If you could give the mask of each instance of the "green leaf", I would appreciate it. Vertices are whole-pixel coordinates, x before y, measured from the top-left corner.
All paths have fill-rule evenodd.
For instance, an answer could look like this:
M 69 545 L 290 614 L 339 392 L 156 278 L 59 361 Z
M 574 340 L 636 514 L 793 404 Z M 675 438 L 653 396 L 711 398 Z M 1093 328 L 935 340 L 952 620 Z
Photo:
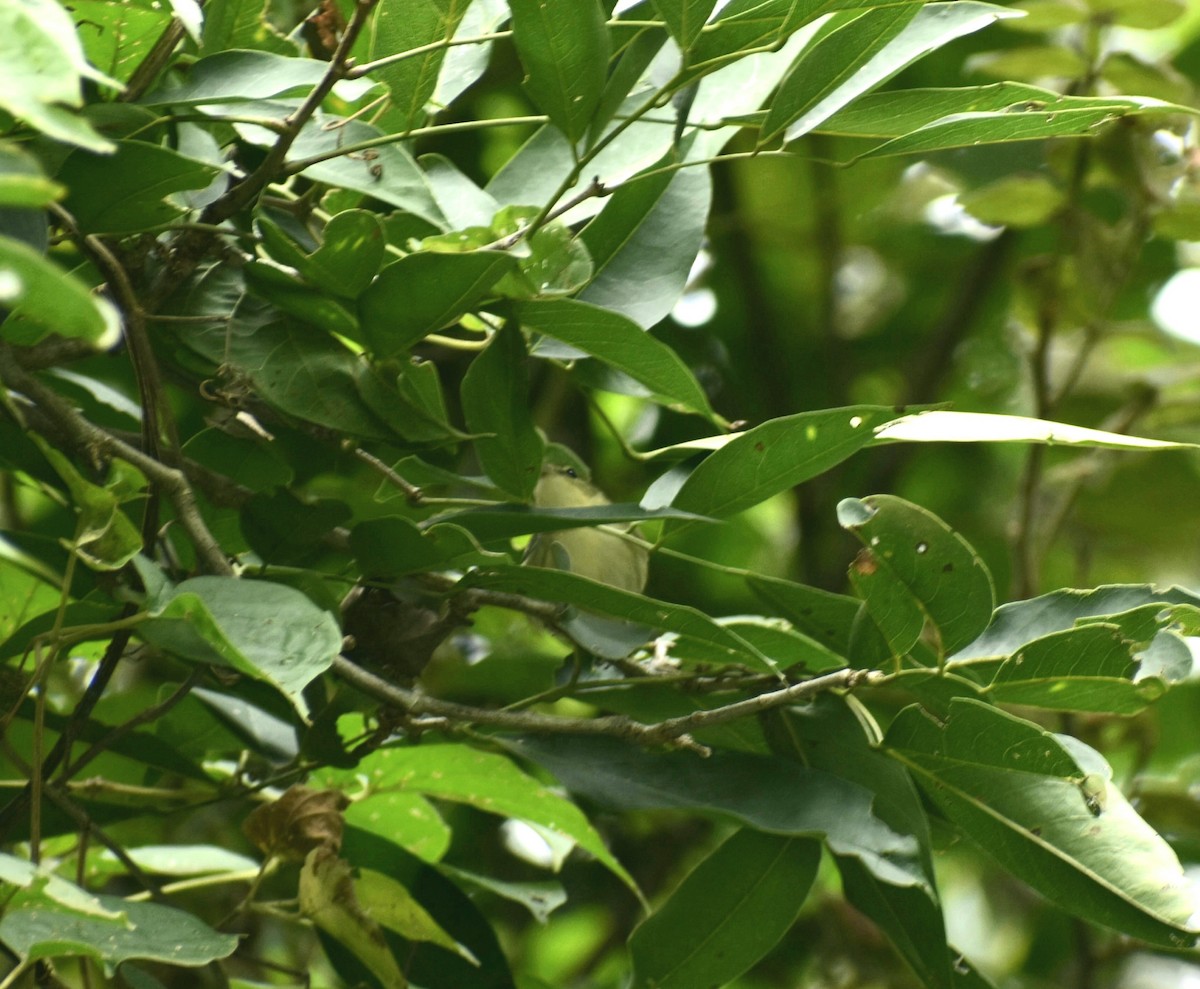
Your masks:
M 118 964 L 131 959 L 146 959 L 177 966 L 197 967 L 232 954 L 238 945 L 238 936 L 218 933 L 190 913 L 153 903 L 134 902 L 107 895 L 95 896 L 100 906 L 118 916 L 103 917 L 73 910 L 33 893 L 19 892 L 8 901 L 6 913 L 0 921 L 0 940 L 24 961 L 81 954 L 101 962 L 110 978 Z
M 188 209 L 169 198 L 173 193 L 206 188 L 218 173 L 218 168 L 183 156 L 167 148 L 139 141 L 116 141 L 114 155 L 99 155 L 77 150 L 63 165 L 57 177 L 70 189 L 65 205 L 84 232 L 132 233 L 164 225 L 185 214 Z
M 924 884 L 913 838 L 893 832 L 871 811 L 871 792 L 843 778 L 781 759 L 716 750 L 707 758 L 688 752 L 655 753 L 609 738 L 561 737 L 550 740 L 526 736 L 514 746 L 520 754 L 545 767 L 569 789 L 610 808 L 622 810 L 683 809 L 720 814 L 770 834 L 823 838 L 833 853 L 855 857 L 882 880 L 904 886 Z
M 997 609 L 990 625 L 978 638 L 958 651 L 950 660 L 956 664 L 982 660 L 1007 658 L 1029 643 L 1055 632 L 1073 628 L 1082 620 L 1104 615 L 1104 620 L 1116 622 L 1114 617 L 1150 605 L 1158 605 L 1160 611 L 1169 614 L 1172 605 L 1200 607 L 1200 597 L 1181 587 L 1159 588 L 1151 584 L 1104 585 L 1091 590 L 1063 589 L 1029 600 L 1004 604 Z
M 140 495 L 146 487 L 145 478 L 126 462 L 116 459 L 111 462 L 104 486 L 95 484 L 83 477 L 67 457 L 35 434 L 33 438 L 45 456 L 65 483 L 78 512 L 74 535 L 70 541 L 62 541 L 65 546 L 91 568 L 102 571 L 112 571 L 120 569 L 142 550 L 142 538 L 139 529 L 120 508 L 122 503 Z
M 201 40 L 201 52 L 206 55 L 233 49 L 253 49 L 270 51 L 295 57 L 298 52 L 296 44 L 287 39 L 272 26 L 267 16 L 268 0 L 222 0 L 206 5 Z
M 350 534 L 350 547 L 363 572 L 377 578 L 387 578 L 463 564 L 495 563 L 499 560 L 508 561 L 507 555 L 485 553 L 471 534 L 458 526 L 447 524 L 433 525 L 423 531 L 406 518 L 392 516 L 365 520 L 353 527 Z
M 621 314 L 576 300 L 561 299 L 521 302 L 514 305 L 515 315 L 524 327 L 555 339 L 584 354 L 592 356 L 643 384 L 660 401 L 703 416 L 719 424 L 720 420 L 712 410 L 700 384 L 673 350 L 641 329 L 636 323 Z
M 928 798 L 953 823 L 1008 870 L 1072 914 L 1151 943 L 1179 948 L 1194 944 L 1197 900 L 1172 849 L 1131 807 L 1111 780 L 1111 771 L 1099 755 L 1077 741 L 1060 736 L 975 700 L 952 700 L 946 720 L 937 722 L 914 705 L 899 713 L 884 739 L 887 750 L 908 766 Z
M 510 0 L 514 41 L 527 74 L 526 86 L 533 100 L 573 144 L 583 136 L 604 91 L 610 45 L 604 14 L 597 0 Z
M 307 711 L 302 689 L 331 665 L 340 648 L 343 638 L 336 620 L 297 589 L 264 581 L 207 575 L 187 580 L 158 594 L 148 605 L 149 619 L 138 626 L 138 635 L 180 659 L 228 666 L 275 686 L 304 715 Z
M 864 604 L 860 599 L 793 582 L 752 573 L 745 578 L 751 590 L 797 628 L 838 655 L 850 658 L 855 668 L 873 668 L 882 664 L 892 654 L 870 621 L 863 621 Z M 873 634 L 870 638 L 856 629 L 864 623 Z
M 1172 24 L 1188 11 L 1186 0 L 1087 0 L 1087 4 L 1095 14 L 1105 22 L 1127 27 L 1147 30 L 1161 28 Z
M 669 508 L 647 509 L 635 504 L 605 504 L 574 508 L 545 508 L 520 505 L 502 505 L 473 508 L 434 516 L 421 525 L 423 529 L 449 523 L 466 530 L 484 543 L 508 539 L 522 535 L 581 527 L 672 518 L 699 521 L 706 521 L 703 517 Z
M 364 62 L 422 48 L 429 50 L 378 69 L 372 74 L 388 87 L 391 103 L 384 119 L 386 127 L 396 133 L 402 133 L 422 123 L 426 116 L 426 105 L 434 92 L 448 49 L 434 44 L 452 38 L 470 4 L 470 0 L 383 0 L 375 10 L 360 42 L 364 50 Z
M 1023 104 L 1045 105 L 1062 97 L 1049 90 L 1011 82 L 1005 82 L 976 87 L 913 89 L 866 94 L 841 110 L 816 128 L 823 133 L 867 137 L 890 138 L 899 137 L 952 115 L 982 111 L 1003 111 L 1018 112 Z
M 508 757 L 459 744 L 423 744 L 419 746 L 393 747 L 373 752 L 353 770 L 338 774 L 348 785 L 366 778 L 372 795 L 394 792 L 419 793 L 426 797 L 470 805 L 488 813 L 524 820 L 564 836 L 595 857 L 633 890 L 637 889 L 631 877 L 610 852 L 579 808 L 518 768 Z
M 1131 652 L 1136 644 L 1123 635 L 1119 626 L 1105 623 L 1096 623 L 1054 633 L 1028 643 L 1002 664 L 987 690 L 988 695 L 996 701 L 1050 709 L 1130 715 L 1138 712 L 1163 693 L 1163 684 L 1157 679 L 1135 680 L 1138 664 Z
M 192 105 L 233 103 L 305 94 L 320 82 L 328 71 L 328 63 L 315 59 L 281 55 L 266 51 L 222 51 L 202 58 L 192 65 L 182 83 L 170 79 L 139 101 L 144 105 Z
M 823 693 L 808 703 L 768 714 L 767 731 L 773 750 L 808 765 L 851 780 L 874 793 L 873 811 L 889 826 L 900 833 L 912 834 L 918 841 L 929 886 L 898 886 L 882 882 L 853 857 L 839 857 L 837 861 L 842 876 L 843 890 L 850 902 L 878 924 L 925 985 L 945 989 L 955 984 L 954 970 L 964 967 L 962 961 L 952 964 L 941 907 L 933 892 L 930 829 L 920 795 L 909 773 L 901 764 L 878 750 L 880 732 L 871 715 L 852 698 Z
M 797 64 L 796 96 L 800 100 L 799 112 L 792 105 L 785 140 L 791 141 L 810 131 L 833 113 L 922 57 L 956 39 L 979 30 L 1000 19 L 1018 16 L 1012 11 L 992 4 L 958 0 L 951 3 L 927 3 L 917 8 L 900 8 L 889 16 L 886 9 L 869 11 L 846 27 L 823 39 L 814 47 L 812 56 Z M 850 61 L 859 67 L 851 73 L 845 72 L 844 63 Z M 819 91 L 809 95 L 815 81 Z
M 376 355 L 387 357 L 403 353 L 428 335 L 452 324 L 484 300 L 501 277 L 516 268 L 516 262 L 510 255 L 494 251 L 479 251 L 466 254 L 423 252 L 411 254 L 385 267 L 378 277 L 362 294 L 359 300 L 360 317 L 366 337 Z
M 862 158 L 929 153 L 933 151 L 995 143 L 1036 140 L 1058 137 L 1093 135 L 1106 124 L 1129 115 L 1189 112 L 1179 106 L 1148 98 L 1127 97 L 1115 98 L 1060 97 L 1053 101 L 1032 100 L 1004 110 L 953 114 L 886 142 L 863 154 Z
M 88 26 L 79 32 L 85 54 L 90 62 L 121 82 L 127 82 L 147 55 L 157 39 L 171 21 L 171 14 L 166 5 L 156 7 L 150 4 L 123 3 L 118 0 L 73 0 L 71 10 L 77 24 Z M 177 0 L 181 4 L 194 4 L 194 0 Z
M 1017 416 L 933 410 L 899 418 L 876 428 L 873 444 L 896 442 L 1013 442 L 1076 446 L 1084 448 L 1126 450 L 1163 450 L 1196 448 L 1196 444 L 1149 439 L 1032 418 Z
M 624 314 L 647 330 L 665 318 L 683 293 L 692 267 L 703 242 L 712 196 L 712 182 L 707 169 L 684 168 L 673 171 L 666 167 L 676 158 L 672 151 L 647 171 L 664 170 L 644 180 L 636 177 L 620 186 L 601 211 L 579 234 L 593 260 L 595 274 L 578 299 Z
M 672 36 L 685 53 L 699 36 L 702 28 L 715 6 L 716 0 L 652 0 L 654 8 L 666 24 Z
M 0 324 L 0 335 L 11 335 L 21 323 L 21 332 L 29 343 L 37 342 L 52 332 L 66 337 L 88 341 L 99 350 L 112 346 L 120 337 L 120 316 L 107 300 L 94 294 L 80 281 L 22 242 L 0 235 L 0 296 L 5 307 L 11 310 L 6 321 Z
M 757 139 L 760 146 L 771 143 L 786 129 L 786 140 L 793 140 L 808 132 L 837 110 L 899 70 L 907 61 L 876 59 L 901 33 L 923 8 L 919 2 L 866 10 L 821 37 L 804 49 L 788 71 L 771 103 Z
M 18 147 L 0 143 L 0 207 L 36 208 L 45 206 L 61 198 L 65 193 L 65 188 L 46 177 L 36 160 Z M 41 222 L 42 218 L 34 214 L 36 222 Z
M 774 947 L 794 922 L 814 880 L 820 860 L 821 843 L 808 838 L 785 837 L 744 829 L 734 833 L 687 875 L 666 901 L 636 928 L 628 941 L 633 961 L 633 986 L 660 989 L 692 989 L 697 986 L 725 984 L 751 967 Z
M 700 640 L 711 646 L 724 663 L 748 664 L 763 672 L 777 672 L 776 664 L 743 638 L 697 609 L 650 598 L 562 570 L 526 566 L 497 568 L 473 571 L 462 578 L 460 586 L 509 591 L 540 600 L 571 605 L 595 613 L 625 620 L 646 627 L 626 650 L 626 654 L 652 637 L 651 629 L 673 632 Z
M 83 78 L 120 89 L 120 83 L 107 77 L 87 63 L 70 15 L 65 8 L 52 0 L 17 0 L 0 6 L 0 109 L 26 122 L 49 137 L 98 152 L 111 151 L 113 146 L 65 107 L 79 107 L 82 103 L 80 82 Z
M 977 637 L 989 624 L 995 602 L 991 575 L 979 555 L 962 537 L 928 511 L 894 496 L 875 495 L 862 500 L 846 499 L 838 505 L 839 522 L 862 542 L 864 548 L 850 569 L 851 579 L 875 621 L 900 655 L 909 651 L 927 621 L 935 637 L 935 650 L 940 660 Z M 918 614 L 915 631 L 906 645 L 901 641 L 912 633 L 910 614 Z
M 374 279 L 384 260 L 386 248 L 383 228 L 376 214 L 366 210 L 352 209 L 334 215 L 323 229 L 321 243 L 313 253 L 306 252 L 276 224 L 265 216 L 258 217 L 256 223 L 263 235 L 268 252 L 281 263 L 294 266 L 307 281 L 324 292 L 350 299 L 356 298 Z M 280 248 L 281 254 L 276 254 L 272 247 Z
M 528 401 L 529 389 L 525 343 L 520 331 L 511 325 L 507 325 L 496 332 L 486 348 L 472 363 L 463 379 L 461 393 L 463 411 L 468 426 L 472 431 L 483 435 L 476 440 L 475 447 L 481 463 L 489 478 L 503 491 L 521 501 L 529 501 L 540 475 L 544 442 L 534 426 Z
M 897 416 L 891 408 L 855 406 L 840 409 L 801 413 L 772 420 L 732 437 L 696 467 L 673 500 L 675 508 L 722 519 L 759 503 L 830 469 L 873 441 L 875 427 Z

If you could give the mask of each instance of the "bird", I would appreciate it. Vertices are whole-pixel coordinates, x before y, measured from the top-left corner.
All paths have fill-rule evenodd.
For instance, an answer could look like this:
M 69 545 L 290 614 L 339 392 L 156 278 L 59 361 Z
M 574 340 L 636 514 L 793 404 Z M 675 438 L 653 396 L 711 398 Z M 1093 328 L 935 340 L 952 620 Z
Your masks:
M 526 565 L 563 570 L 633 593 L 642 593 L 648 577 L 649 549 L 643 544 L 612 530 L 618 526 L 568 528 L 539 534 L 530 541 L 524 560 Z M 603 492 L 580 474 L 574 467 L 549 464 L 544 467 L 533 494 L 533 503 L 536 508 L 578 508 L 611 504 Z M 625 524 L 618 528 L 632 535 L 633 524 Z

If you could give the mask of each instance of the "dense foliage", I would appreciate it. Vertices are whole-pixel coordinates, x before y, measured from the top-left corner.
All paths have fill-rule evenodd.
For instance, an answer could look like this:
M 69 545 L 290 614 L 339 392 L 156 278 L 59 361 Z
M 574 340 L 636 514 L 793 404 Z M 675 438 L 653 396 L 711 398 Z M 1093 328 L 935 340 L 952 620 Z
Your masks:
M 1200 216 L 1194 124 L 1197 20 L 1179 0 L 802 0 L 325 0 L 313 10 L 255 0 L 0 0 L 0 654 L 2 662 L 0 985 L 454 987 L 1171 986 L 1196 978 L 1200 797 L 1196 479 L 1195 268 Z M 545 476 L 568 479 L 579 504 L 535 497 Z

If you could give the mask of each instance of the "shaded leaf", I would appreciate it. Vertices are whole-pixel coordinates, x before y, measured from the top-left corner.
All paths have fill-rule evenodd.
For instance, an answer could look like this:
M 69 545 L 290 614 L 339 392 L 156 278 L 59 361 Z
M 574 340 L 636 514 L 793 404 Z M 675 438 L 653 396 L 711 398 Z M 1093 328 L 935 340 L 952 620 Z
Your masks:
M 899 654 L 907 653 L 929 621 L 939 661 L 977 636 L 989 623 L 995 603 L 991 574 L 975 550 L 962 537 L 928 511 L 894 496 L 876 495 L 861 500 L 848 498 L 838 505 L 839 522 L 863 543 L 864 549 L 850 569 L 851 579 L 874 619 Z
M 527 74 L 526 86 L 533 100 L 573 144 L 582 137 L 601 98 L 605 84 L 610 45 L 604 14 L 597 0 L 510 0 L 515 45 Z
M 809 838 L 783 837 L 743 828 L 725 841 L 686 876 L 668 899 L 635 929 L 629 940 L 634 969 L 633 985 L 668 989 L 692 989 L 696 986 L 723 984 L 743 973 L 774 947 L 794 922 L 814 880 L 820 860 L 821 843 Z
M 1156 944 L 1178 947 L 1194 944 L 1198 901 L 1169 845 L 1137 815 L 1111 780 L 1111 771 L 1099 755 L 1082 744 L 973 700 L 952 700 L 946 720 L 938 722 L 914 706 L 899 713 L 884 739 L 889 751 L 908 766 L 927 796 L 954 824 L 1007 869 L 1072 914 Z

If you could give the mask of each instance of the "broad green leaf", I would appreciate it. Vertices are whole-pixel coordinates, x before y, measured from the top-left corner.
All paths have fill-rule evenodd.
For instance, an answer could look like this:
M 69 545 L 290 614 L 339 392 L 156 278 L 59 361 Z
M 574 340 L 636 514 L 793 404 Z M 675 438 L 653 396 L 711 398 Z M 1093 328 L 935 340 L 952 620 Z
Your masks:
M 203 57 L 192 65 L 182 82 L 171 79 L 139 101 L 145 105 L 189 105 L 234 103 L 275 98 L 290 95 L 304 95 L 323 79 L 328 70 L 328 63 L 315 59 L 281 55 L 266 51 L 223 51 Z
M 113 909 L 102 904 L 96 895 L 54 873 L 48 863 L 34 863 L 6 853 L 0 853 L 0 883 L 31 893 L 45 900 L 79 914 L 88 915 L 107 920 L 121 920 L 123 915 L 123 909 Z
M 190 328 L 182 342 L 233 373 L 235 390 L 240 375 L 252 383 L 257 396 L 286 414 L 306 422 L 313 422 L 350 435 L 379 438 L 394 438 L 405 422 L 381 420 L 363 393 L 372 372 L 363 360 L 325 332 L 284 317 L 272 318 L 272 310 L 257 312 L 253 303 L 239 305 L 239 316 L 228 326 Z
M 302 688 L 331 666 L 343 639 L 336 619 L 294 588 L 264 581 L 204 575 L 168 588 L 148 603 L 149 619 L 137 627 L 140 637 L 184 660 L 228 666 L 275 686 L 303 715 L 307 711 Z
M 525 907 L 538 923 L 545 924 L 553 912 L 566 903 L 567 895 L 561 883 L 555 880 L 517 882 L 507 881 L 454 868 L 443 863 L 439 865 L 440 871 L 461 884 L 488 892 Z
M 862 137 L 895 138 L 955 114 L 985 111 L 1019 112 L 1026 106 L 1041 107 L 1062 98 L 1052 91 L 1013 82 L 1003 82 L 983 86 L 955 88 L 898 90 L 864 95 L 821 124 L 817 129 L 823 133 Z
M 68 489 L 77 511 L 76 527 L 72 538 L 62 544 L 91 568 L 102 571 L 119 570 L 142 550 L 142 537 L 138 528 L 121 508 L 122 503 L 141 498 L 146 486 L 145 478 L 132 466 L 119 459 L 112 460 L 104 486 L 88 481 L 64 454 L 53 447 L 36 435 L 35 440 Z
M 352 771 L 343 771 L 338 775 L 349 785 L 365 777 L 371 797 L 393 792 L 418 793 L 434 799 L 467 804 L 489 813 L 524 820 L 562 835 L 595 857 L 631 888 L 636 889 L 631 877 L 609 851 L 578 807 L 522 771 L 506 756 L 458 744 L 426 744 L 418 746 L 387 748 L 372 753 Z
M 101 963 L 111 978 L 117 965 L 131 959 L 147 959 L 175 966 L 197 967 L 232 954 L 238 945 L 238 936 L 218 933 L 198 918 L 181 910 L 153 903 L 134 902 L 103 894 L 95 897 L 102 908 L 120 916 L 103 918 L 91 912 L 78 912 L 34 893 L 20 892 L 7 901 L 5 915 L 0 921 L 0 940 L 24 961 L 75 955 L 87 956 Z
M 387 266 L 359 298 L 359 311 L 364 333 L 376 355 L 386 357 L 403 353 L 428 335 L 452 324 L 486 298 L 498 280 L 517 266 L 511 255 L 495 251 L 478 251 L 467 254 L 422 252 L 409 255 Z
M 201 41 L 201 53 L 207 55 L 233 49 L 249 49 L 270 51 L 294 57 L 298 52 L 297 45 L 277 31 L 267 18 L 268 0 L 219 0 L 205 5 Z
M 114 155 L 100 155 L 78 150 L 65 162 L 57 177 L 70 190 L 65 205 L 85 232 L 130 233 L 165 225 L 186 213 L 186 208 L 168 198 L 173 194 L 207 187 L 218 173 L 217 168 L 183 156 L 170 149 L 139 141 L 122 140 L 116 143 Z
M 383 122 L 387 129 L 400 134 L 423 122 L 426 115 L 426 105 L 433 93 L 448 49 L 434 44 L 453 37 L 471 0 L 383 0 L 374 12 L 358 46 L 363 51 L 363 60 L 368 61 L 424 48 L 428 50 L 377 69 L 372 75 L 388 87 L 391 101 Z
M 1012 442 L 1078 446 L 1084 448 L 1127 450 L 1151 450 L 1194 449 L 1196 444 L 1143 438 L 1019 416 L 932 410 L 902 417 L 876 428 L 874 443 L 909 442 Z
M 783 759 L 719 751 L 706 758 L 690 752 L 652 752 L 614 739 L 564 736 L 553 739 L 526 737 L 514 745 L 519 754 L 545 767 L 569 789 L 616 810 L 683 809 L 719 814 L 770 834 L 823 838 L 833 853 L 855 857 L 882 880 L 904 886 L 925 884 L 917 859 L 917 843 L 909 836 L 895 833 L 872 812 L 870 792 L 851 781 Z
M 952 700 L 945 721 L 937 721 L 913 705 L 895 718 L 884 741 L 888 751 L 908 766 L 929 800 L 961 830 L 1010 872 L 1074 915 L 1155 944 L 1181 948 L 1195 943 L 1198 900 L 1171 848 L 1131 807 L 1111 780 L 1111 771 L 1098 752 L 975 700 Z
M 618 188 L 598 215 L 579 233 L 593 260 L 594 275 L 578 299 L 624 314 L 648 330 L 667 316 L 684 291 L 689 274 L 703 242 L 712 195 L 712 182 L 707 168 L 684 168 L 674 171 L 667 169 L 647 179 L 634 178 Z M 675 156 L 673 152 L 650 169 L 666 167 Z
M 99 350 L 112 346 L 121 336 L 120 316 L 107 300 L 92 293 L 87 286 L 27 245 L 0 234 L 0 302 L 11 311 L 6 321 L 0 324 L 0 337 L 12 335 L 18 328 L 26 341 L 35 342 L 52 333 L 90 342 Z
M 53 0 L 12 0 L 0 6 L 0 109 L 26 122 L 49 137 L 97 152 L 111 151 L 113 146 L 67 108 L 82 106 L 81 81 L 85 79 L 120 89 L 122 85 L 88 64 L 68 10 Z
M 376 214 L 366 210 L 354 209 L 335 214 L 323 229 L 321 242 L 315 251 L 308 253 L 267 217 L 260 216 L 256 222 L 265 237 L 267 250 L 280 262 L 295 267 L 307 281 L 324 292 L 350 299 L 356 298 L 373 280 L 384 260 L 386 247 L 383 229 Z M 276 255 L 272 249 L 273 244 L 280 247 L 287 256 Z
M 716 0 L 652 0 L 654 8 L 666 24 L 671 34 L 685 54 L 696 39 L 715 6 Z
M 1095 623 L 1051 634 L 1028 643 L 1006 660 L 1000 667 L 986 692 L 995 701 L 1050 709 L 1130 715 L 1136 713 L 1163 693 L 1163 683 L 1156 679 L 1137 679 L 1138 664 L 1132 652 L 1137 645 L 1123 635 L 1119 626 L 1105 623 Z
M 704 521 L 703 517 L 681 512 L 674 508 L 647 509 L 635 504 L 604 504 L 575 508 L 546 508 L 517 505 L 500 505 L 474 508 L 437 515 L 422 523 L 423 530 L 445 524 L 452 524 L 466 530 L 483 543 L 507 539 L 522 535 L 581 527 L 658 520 L 670 518 Z
M 352 340 L 361 340 L 362 334 L 357 317 L 343 302 L 307 284 L 286 270 L 266 260 L 250 260 L 244 265 L 241 272 L 247 287 L 253 295 L 268 302 L 277 309 L 298 321 L 323 330 L 330 334 L 346 337 Z
M 1156 605 L 1168 616 L 1172 606 L 1200 606 L 1200 597 L 1181 587 L 1160 588 L 1147 584 L 1101 586 L 1091 590 L 1063 589 L 1036 598 L 1001 605 L 996 611 L 992 622 L 982 634 L 951 657 L 952 665 L 987 659 L 1005 659 L 1030 643 L 1056 632 L 1073 628 L 1082 621 L 1104 615 L 1104 621 L 1116 622 L 1115 617 L 1149 605 Z
M 501 208 L 498 202 L 458 168 L 454 162 L 442 155 L 430 154 L 420 157 L 420 163 L 426 174 L 430 189 L 440 209 L 447 219 L 450 230 L 460 232 L 472 227 L 489 227 Z
M 869 406 L 855 406 L 846 408 L 803 413 L 770 420 L 743 433 L 732 436 L 693 471 L 672 502 L 676 508 L 718 518 L 727 517 L 793 487 L 833 467 L 873 441 L 876 427 L 897 416 L 892 409 Z
M 777 672 L 773 661 L 740 636 L 697 609 L 650 598 L 605 584 L 562 570 L 526 566 L 475 570 L 463 577 L 459 586 L 509 591 L 540 600 L 570 605 L 590 612 L 646 626 L 631 647 L 643 644 L 652 636 L 651 628 L 689 636 L 709 644 L 725 663 L 749 664 L 763 672 Z
M 74 0 L 70 8 L 77 24 L 87 24 L 90 30 L 82 30 L 79 35 L 88 61 L 116 80 L 127 82 L 171 20 L 171 10 L 147 4 L 123 3 L 118 0 Z M 191 3 L 194 7 L 194 0 L 180 0 L 181 4 Z
M 839 522 L 862 542 L 864 547 L 851 568 L 851 579 L 877 624 L 901 655 L 911 649 L 927 620 L 935 637 L 934 648 L 940 660 L 974 639 L 988 626 L 994 606 L 994 592 L 990 573 L 980 557 L 963 538 L 930 512 L 894 496 L 877 495 L 862 499 L 846 499 L 838 505 Z M 896 643 L 911 631 L 911 612 L 903 599 L 907 597 L 918 617 L 917 628 L 907 645 Z
M 445 229 L 446 222 L 434 200 L 425 177 L 408 150 L 377 127 L 360 120 L 331 117 L 318 113 L 303 129 L 288 152 L 287 167 L 317 182 L 323 182 L 343 190 L 353 190 L 412 214 L 439 229 Z M 268 118 L 280 123 L 294 110 L 294 101 L 253 101 L 226 106 L 205 104 L 202 111 L 209 116 Z M 277 131 L 255 124 L 238 122 L 233 124 L 242 140 L 259 147 L 273 147 L 279 139 Z M 382 141 L 367 152 L 350 152 L 351 147 L 365 141 Z
M 982 29 L 999 19 L 1016 16 L 1011 10 L 991 4 L 960 0 L 950 3 L 926 3 L 910 18 L 903 13 L 887 16 L 883 11 L 869 11 L 843 30 L 850 32 L 844 39 L 841 31 L 822 40 L 812 56 L 813 67 L 799 69 L 802 74 L 797 94 L 801 99 L 800 112 L 791 111 L 785 139 L 791 141 L 808 132 L 833 113 L 919 59 L 955 39 Z M 849 58 L 862 67 L 848 75 L 839 63 Z M 811 80 L 814 73 L 819 83 L 824 82 L 832 71 L 834 78 L 811 95 Z M 869 22 L 858 28 L 859 22 L 869 18 Z
M 1060 137 L 1092 135 L 1108 123 L 1129 115 L 1184 113 L 1190 112 L 1183 107 L 1148 98 L 1121 97 L 1117 98 L 1087 98 L 1085 103 L 1030 101 L 1006 110 L 969 112 L 953 114 L 886 142 L 863 154 L 863 158 L 897 155 L 925 154 L 933 151 L 995 143 L 1036 140 Z M 1060 97 L 1061 102 L 1074 98 Z
M 584 354 L 592 356 L 643 384 L 660 400 L 717 421 L 700 384 L 673 350 L 641 329 L 636 323 L 619 313 L 573 299 L 523 301 L 514 305 L 515 315 L 524 327 L 555 339 Z
M 360 904 L 381 926 L 397 933 L 409 941 L 431 943 L 461 956 L 475 964 L 479 964 L 469 950 L 454 940 L 429 914 L 405 887 L 384 873 L 368 868 L 360 868 L 354 880 L 355 893 Z
M 891 654 L 886 644 L 869 620 L 863 622 L 864 603 L 860 599 L 793 582 L 752 573 L 745 578 L 752 591 L 802 632 L 838 655 L 846 658 L 847 664 L 857 668 L 873 668 L 882 664 Z M 856 630 L 861 623 L 867 625 L 873 634 L 871 638 Z
M 297 897 L 300 913 L 312 923 L 351 953 L 356 961 L 367 968 L 383 989 L 407 989 L 408 984 L 392 951 L 385 939 L 377 919 L 357 898 L 357 885 L 349 863 L 338 857 L 336 850 L 327 845 L 311 849 L 300 872 Z
M 514 40 L 526 74 L 526 86 L 534 101 L 573 144 L 583 136 L 600 100 L 605 85 L 610 45 L 604 14 L 598 0 L 510 0 Z
M 520 501 L 529 501 L 540 475 L 544 442 L 534 425 L 529 405 L 528 358 L 521 332 L 512 325 L 507 325 L 496 332 L 486 348 L 472 363 L 463 379 L 461 391 L 463 411 L 468 427 L 480 436 L 475 442 L 476 452 L 487 475 L 500 489 Z
M 255 859 L 219 846 L 178 844 L 174 845 L 145 845 L 124 848 L 127 856 L 148 874 L 172 876 L 192 876 L 252 872 L 257 871 L 261 863 Z M 106 849 L 88 862 L 89 876 L 127 873 L 127 868 L 111 850 Z
M 472 535 L 464 529 L 451 524 L 433 524 L 423 531 L 409 519 L 392 516 L 364 520 L 352 528 L 350 535 L 350 547 L 363 572 L 377 578 L 390 578 L 407 574 L 459 565 L 506 561 L 508 557 L 502 554 L 486 554 Z
M 449 106 L 485 74 L 489 65 L 493 44 L 491 39 L 470 44 L 458 44 L 446 52 L 432 100 L 439 107 Z M 506 0 L 473 0 L 459 24 L 455 37 L 456 41 L 481 38 L 496 32 L 510 16 Z
M 792 140 L 808 132 L 855 97 L 872 88 L 903 67 L 903 62 L 894 66 L 875 58 L 909 25 L 922 9 L 922 3 L 916 2 L 866 10 L 805 48 L 782 80 L 778 91 L 771 101 L 757 140 L 761 146 L 772 142 L 787 129 L 787 140 Z
M 808 703 L 768 714 L 766 729 L 773 751 L 850 780 L 874 793 L 873 811 L 897 832 L 911 834 L 919 841 L 923 866 L 930 879 L 929 887 L 892 885 L 880 881 L 855 858 L 838 857 L 844 892 L 850 902 L 878 924 L 925 985 L 945 989 L 955 985 L 954 973 L 963 963 L 952 964 L 941 908 L 933 889 L 930 833 L 927 816 L 915 784 L 903 766 L 878 750 L 880 732 L 871 715 L 852 698 L 823 693 Z
M 774 947 L 795 921 L 814 880 L 820 860 L 821 844 L 810 838 L 788 837 L 741 829 L 724 842 L 688 874 L 668 899 L 636 928 L 628 941 L 633 961 L 633 986 L 660 989 L 692 989 L 697 986 L 724 984 L 746 971 Z

